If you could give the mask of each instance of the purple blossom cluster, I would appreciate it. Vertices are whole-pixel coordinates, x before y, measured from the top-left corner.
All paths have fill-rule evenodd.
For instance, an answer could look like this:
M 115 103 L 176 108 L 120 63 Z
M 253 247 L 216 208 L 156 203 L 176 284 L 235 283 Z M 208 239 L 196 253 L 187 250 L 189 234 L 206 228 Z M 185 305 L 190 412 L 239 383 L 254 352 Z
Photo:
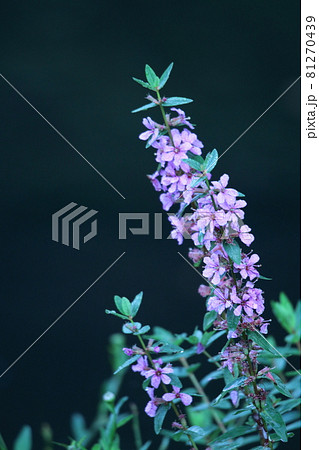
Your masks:
M 146 379 L 150 379 L 150 386 L 146 390 L 150 398 L 145 408 L 145 413 L 151 417 L 155 416 L 159 405 L 171 402 L 178 399 L 186 406 L 189 406 L 192 402 L 192 396 L 188 394 L 180 392 L 180 388 L 173 385 L 169 374 L 173 374 L 174 371 L 171 363 L 164 365 L 161 358 L 153 359 L 150 357 L 151 352 L 157 353 L 161 350 L 159 346 L 152 347 L 152 343 L 150 341 L 146 351 L 134 345 L 132 348 L 124 348 L 123 350 L 125 354 L 129 356 L 136 355 L 141 355 L 137 360 L 135 364 L 131 367 L 133 371 L 138 373 Z M 162 386 L 166 392 L 161 396 L 156 396 L 154 391 Z M 167 392 L 166 385 L 172 385 L 172 392 Z
M 238 240 L 249 247 L 254 240 L 250 227 L 243 223 L 246 201 L 242 199 L 243 195 L 233 188 L 229 187 L 229 175 L 223 174 L 218 181 L 212 180 L 209 171 L 201 170 L 190 162 L 202 154 L 203 145 L 194 132 L 194 127 L 181 109 L 171 108 L 178 116 L 173 118 L 167 113 L 165 125 L 154 123 L 150 117 L 142 120 L 148 130 L 140 135 L 140 139 L 147 141 L 147 145 L 155 149 L 155 158 L 158 163 L 158 168 L 149 178 L 157 191 L 161 192 L 160 198 L 164 210 L 168 211 L 175 203 L 180 203 L 183 210 L 189 204 L 192 212 L 186 215 L 170 215 L 169 220 L 173 228 L 171 235 L 181 245 L 185 237 L 191 239 L 195 247 L 189 250 L 189 257 L 198 268 L 202 265 L 202 275 L 207 281 L 208 285 L 200 285 L 199 294 L 206 298 L 207 311 L 216 311 L 217 319 L 214 324 L 216 328 L 227 329 L 226 311 L 232 310 L 234 315 L 239 318 L 237 328 L 228 332 L 228 338 L 237 338 L 248 330 L 256 330 L 266 335 L 268 323 L 261 316 L 264 310 L 264 300 L 262 290 L 254 286 L 260 277 L 258 269 L 259 256 L 251 251 L 245 252 L 238 246 Z M 229 250 L 229 246 L 237 252 L 236 259 Z

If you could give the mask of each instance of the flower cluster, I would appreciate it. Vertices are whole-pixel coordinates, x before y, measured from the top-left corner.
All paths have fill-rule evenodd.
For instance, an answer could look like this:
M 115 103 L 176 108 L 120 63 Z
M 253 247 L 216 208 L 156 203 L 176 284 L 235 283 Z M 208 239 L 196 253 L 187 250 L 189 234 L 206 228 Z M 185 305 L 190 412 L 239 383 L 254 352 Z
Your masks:
M 173 229 L 171 236 L 181 244 L 186 237 L 193 241 L 195 248 L 190 249 L 189 256 L 197 266 L 203 264 L 202 276 L 207 279 L 208 286 L 200 286 L 199 293 L 207 298 L 207 311 L 216 311 L 219 316 L 216 327 L 223 327 L 222 313 L 230 309 L 240 318 L 237 329 L 231 332 L 231 337 L 239 337 L 245 329 L 258 329 L 263 333 L 267 333 L 267 324 L 260 316 L 264 310 L 264 302 L 262 290 L 254 286 L 260 276 L 258 269 L 259 256 L 252 252 L 244 253 L 238 244 L 237 239 L 249 247 L 254 239 L 250 227 L 243 223 L 246 201 L 242 199 L 243 195 L 233 188 L 229 187 L 229 175 L 223 174 L 218 181 L 213 181 L 209 170 L 205 170 L 205 165 L 201 164 L 204 160 L 201 156 L 203 145 L 193 131 L 194 127 L 181 109 L 171 108 L 178 116 L 172 118 L 166 113 L 166 125 L 157 124 L 149 117 L 143 120 L 143 124 L 149 129 L 138 136 L 143 140 L 148 140 L 147 145 L 156 149 L 155 157 L 159 165 L 155 173 L 148 175 L 155 189 L 162 192 L 160 197 L 164 210 L 169 210 L 176 203 L 180 203 L 182 212 L 188 204 L 192 206 L 192 212 L 186 215 L 176 214 L 169 217 Z
M 155 417 L 159 405 L 172 402 L 179 399 L 185 406 L 189 406 L 192 402 L 192 396 L 188 394 L 180 392 L 180 388 L 174 385 L 170 375 L 174 373 L 173 366 L 169 363 L 164 366 L 161 358 L 152 359 L 151 352 L 155 353 L 159 353 L 161 347 L 157 346 L 152 346 L 153 342 L 151 340 L 145 350 L 135 345 L 131 348 L 123 348 L 124 353 L 129 356 L 136 355 L 142 355 L 137 359 L 136 364 L 131 366 L 132 370 L 138 373 L 146 379 L 150 380 L 151 387 L 147 387 L 146 390 L 150 398 L 150 399 L 145 408 L 145 412 L 151 417 Z M 165 393 L 161 396 L 155 396 L 155 390 L 161 387 L 164 388 Z M 173 390 L 170 394 L 165 386 L 172 385 Z

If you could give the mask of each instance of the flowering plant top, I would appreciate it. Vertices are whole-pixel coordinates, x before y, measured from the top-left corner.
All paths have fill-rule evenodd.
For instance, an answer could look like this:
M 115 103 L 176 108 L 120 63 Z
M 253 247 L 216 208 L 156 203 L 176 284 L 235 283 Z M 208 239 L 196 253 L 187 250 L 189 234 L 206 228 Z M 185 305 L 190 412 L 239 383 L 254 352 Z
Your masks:
M 161 433 L 165 417 L 170 410 L 175 416 L 172 426 L 175 431 L 165 431 L 165 435 L 176 441 L 180 440 L 195 449 L 234 449 L 259 440 L 260 446 L 255 448 L 276 448 L 279 442 L 287 442 L 292 435 L 286 424 L 290 422 L 285 415 L 299 404 L 298 393 L 299 376 L 295 373 L 289 390 L 284 374 L 278 370 L 278 358 L 284 358 L 283 369 L 288 360 L 266 337 L 270 321 L 264 318 L 265 302 L 262 289 L 256 286 L 259 280 L 268 280 L 260 274 L 260 257 L 249 248 L 255 239 L 249 226 L 244 223 L 246 202 L 243 194 L 229 184 L 229 176 L 225 174 L 214 180 L 213 171 L 218 161 L 218 151 L 214 149 L 204 155 L 204 145 L 195 133 L 190 117 L 179 107 L 193 101 L 184 97 L 166 97 L 161 94 L 173 67 L 172 62 L 159 78 L 148 64 L 145 69 L 146 81 L 134 78 L 135 81 L 151 92 L 146 97 L 148 104 L 133 110 L 138 113 L 158 106 L 162 115 L 162 123 L 157 123 L 149 116 L 141 120 L 145 128 L 139 136 L 148 149 L 153 149 L 157 166 L 155 171 L 148 176 L 155 190 L 159 192 L 163 210 L 170 211 L 175 205 L 176 213 L 168 216 L 172 227 L 171 236 L 181 245 L 186 237 L 191 238 L 193 245 L 188 254 L 195 268 L 206 281 L 197 291 L 205 300 L 205 311 L 202 329 L 196 325 L 193 335 L 175 335 L 158 328 L 149 334 L 151 327 L 134 321 L 142 300 L 142 292 L 131 302 L 125 297 L 114 297 L 118 311 L 105 311 L 124 319 L 123 332 L 137 337 L 139 344 L 122 349 L 129 358 L 119 369 L 130 367 L 144 378 L 143 387 L 149 397 L 144 412 L 154 419 L 155 433 Z M 193 357 L 217 367 L 200 381 L 187 361 Z M 298 313 L 289 302 L 275 303 L 273 310 L 281 323 L 284 317 L 292 308 L 295 319 Z M 214 400 L 205 390 L 208 384 L 219 377 L 224 379 L 225 387 Z M 288 342 L 299 345 L 300 331 L 295 325 L 285 329 L 294 334 L 294 338 L 288 336 Z M 215 349 L 217 340 L 226 336 L 226 341 L 214 357 L 209 348 Z M 202 411 L 208 420 L 197 422 L 193 418 L 196 411 Z M 185 387 L 181 379 L 189 379 L 191 386 Z M 237 411 L 225 415 L 223 408 Z M 183 348 L 181 344 L 189 344 L 189 348 Z M 280 395 L 290 398 L 285 401 Z

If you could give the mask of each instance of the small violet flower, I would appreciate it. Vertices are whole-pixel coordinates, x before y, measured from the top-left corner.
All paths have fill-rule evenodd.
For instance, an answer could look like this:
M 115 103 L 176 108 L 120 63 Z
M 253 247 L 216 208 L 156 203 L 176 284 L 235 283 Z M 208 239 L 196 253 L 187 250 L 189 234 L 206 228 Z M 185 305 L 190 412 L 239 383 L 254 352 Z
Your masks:
M 147 404 L 145 408 L 145 411 L 147 415 L 151 417 L 155 417 L 157 410 L 158 406 L 157 404 L 157 400 L 154 395 L 154 389 L 152 388 L 147 388 L 146 390 L 150 398 L 150 400 Z
M 156 363 L 156 368 L 154 369 L 149 369 L 145 375 L 147 379 L 148 378 L 152 377 L 151 381 L 151 385 L 155 388 L 158 388 L 161 382 L 165 384 L 170 384 L 171 380 L 167 374 L 172 373 L 173 371 L 171 364 L 167 364 L 164 368 L 160 368 L 159 363 Z
M 180 392 L 180 388 L 173 386 L 173 392 L 171 393 L 167 393 L 162 396 L 163 400 L 170 402 L 174 400 L 175 399 L 180 399 L 182 403 L 186 406 L 189 406 L 192 402 L 193 399 L 192 398 L 189 394 L 182 393 Z
M 149 117 L 143 119 L 143 125 L 149 130 L 144 132 L 139 135 L 139 139 L 143 140 L 147 140 L 151 137 L 149 144 L 152 145 L 152 144 L 157 138 L 159 133 L 159 129 L 156 127 L 156 123 Z

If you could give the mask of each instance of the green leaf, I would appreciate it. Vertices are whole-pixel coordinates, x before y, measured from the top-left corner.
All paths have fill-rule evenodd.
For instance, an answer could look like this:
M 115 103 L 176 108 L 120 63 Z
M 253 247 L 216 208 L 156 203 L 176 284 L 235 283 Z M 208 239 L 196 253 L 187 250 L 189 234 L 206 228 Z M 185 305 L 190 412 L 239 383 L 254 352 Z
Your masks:
M 144 88 L 151 89 L 151 88 L 150 84 L 142 80 L 138 79 L 134 77 L 132 77 L 134 81 L 143 86 Z
M 167 374 L 169 378 L 170 378 L 172 383 L 171 383 L 172 385 L 177 387 L 182 388 L 182 384 L 178 377 L 173 373 L 168 373 L 170 374 Z
M 154 418 L 154 430 L 156 434 L 159 434 L 162 428 L 163 422 L 167 413 L 170 408 L 170 405 L 168 404 L 162 404 L 164 405 L 160 405 L 158 409 Z
M 135 317 L 140 307 L 142 300 L 143 296 L 143 292 L 142 291 L 138 294 L 137 294 L 131 304 L 131 313 L 132 317 Z
M 298 337 L 300 338 L 301 336 L 301 301 L 299 300 L 296 306 L 295 311 L 295 329 Z
M 287 434 L 286 426 L 284 421 L 281 415 L 278 411 L 276 411 L 271 402 L 270 398 L 268 397 L 266 402 L 264 406 L 264 409 L 261 415 L 268 425 L 270 425 L 283 442 L 287 442 L 288 439 Z
M 291 399 L 282 401 L 278 404 L 277 409 L 281 414 L 283 414 L 290 411 L 300 405 L 301 401 L 300 397 L 296 399 Z
M 235 389 L 243 385 L 247 379 L 247 377 L 243 376 L 236 379 L 237 380 L 232 381 L 226 385 L 223 389 L 223 392 L 227 392 Z
M 290 301 L 288 297 L 282 291 L 279 296 L 279 302 L 272 301 L 271 304 L 273 312 L 276 317 L 278 321 L 282 326 L 288 333 L 292 333 L 295 331 L 296 321 L 295 312 L 293 306 Z
M 191 159 L 183 159 L 182 161 L 189 165 L 192 168 L 201 172 L 202 172 L 203 168 L 201 164 L 195 160 Z
M 230 307 L 227 311 L 227 323 L 229 331 L 235 331 L 240 320 L 240 316 L 236 316 L 231 308 Z
M 135 334 L 142 328 L 142 324 L 140 322 L 136 322 L 130 323 L 131 322 L 126 322 L 122 327 L 122 332 L 125 334 Z
M 224 248 L 226 252 L 229 257 L 234 263 L 239 264 L 241 263 L 241 249 L 238 243 L 235 240 L 231 243 L 224 242 L 223 245 Z
M 117 311 L 105 309 L 105 313 L 108 314 L 110 314 L 116 316 L 125 320 L 127 320 L 127 317 L 123 315 L 116 312 Z
M 152 102 L 153 103 L 149 103 L 143 106 L 131 111 L 133 113 L 134 113 L 146 110 L 154 107 L 157 106 L 156 103 Z
M 152 68 L 148 65 L 146 64 L 145 68 L 145 72 L 146 78 L 151 87 L 151 88 L 156 89 L 156 87 L 158 87 L 160 81 L 159 79 Z
M 3 439 L 1 433 L 0 435 L 0 450 L 8 450 L 6 445 Z
M 122 311 L 121 311 L 124 315 L 129 316 L 131 315 L 131 304 L 129 300 L 125 297 L 123 297 L 122 300 Z
M 114 301 L 117 309 L 124 315 L 125 315 L 125 314 L 122 309 L 122 297 L 120 297 L 116 295 L 114 297 Z
M 198 155 L 196 155 L 190 151 L 187 151 L 187 156 L 188 158 L 196 161 L 200 164 L 203 165 L 205 161 L 202 156 Z
M 172 62 L 163 73 L 161 77 L 160 76 L 160 80 L 158 88 L 161 89 L 166 83 L 170 75 L 174 63 Z
M 77 413 L 73 413 L 71 417 L 71 428 L 73 437 L 78 441 L 85 436 L 88 431 L 86 425 L 85 420 L 82 414 Z
M 207 348 L 216 340 L 218 339 L 226 333 L 226 330 L 220 330 L 222 331 L 214 332 L 214 333 L 209 339 L 206 345 Z
M 260 275 L 259 276 L 260 281 L 261 280 L 265 280 L 269 281 L 273 279 L 268 277 L 267 277 Z
M 193 187 L 193 188 L 198 186 L 199 184 L 207 179 L 206 175 L 205 175 L 201 177 L 193 177 L 192 181 L 191 182 L 190 186 Z
M 197 425 L 194 425 L 188 428 L 186 433 L 194 438 L 202 436 L 204 436 L 206 433 L 203 428 Z
M 148 441 L 139 449 L 142 450 L 148 450 L 152 442 L 153 441 Z
M 136 362 L 140 355 L 134 355 L 123 363 L 114 373 L 115 374 L 119 373 L 122 370 L 128 366 L 129 366 L 135 362 Z
M 121 418 L 117 423 L 117 428 L 119 428 L 123 426 L 131 420 L 134 416 L 133 414 L 125 414 L 124 417 Z
M 254 341 L 254 342 L 265 350 L 277 356 L 279 356 L 279 354 L 273 346 L 271 345 L 270 344 L 265 337 L 258 332 L 256 331 L 249 331 L 248 334 L 249 338 Z
M 32 450 L 32 431 L 30 426 L 26 425 L 24 425 L 19 434 L 15 440 L 13 444 L 13 450 Z
M 176 106 L 193 102 L 193 100 L 188 98 L 180 97 L 169 97 L 171 98 L 167 98 L 164 102 L 163 100 L 162 105 L 167 107 L 170 106 Z
M 212 150 L 214 151 L 208 153 L 205 160 L 204 168 L 207 173 L 211 172 L 216 165 L 218 160 L 218 153 L 216 149 Z
M 280 377 L 274 373 L 272 373 L 272 375 L 274 378 L 276 382 L 274 385 L 275 387 L 279 392 L 287 397 L 292 398 L 292 394 L 291 393 L 282 381 Z
M 136 335 L 141 335 L 146 333 L 150 330 L 150 326 L 148 325 L 146 325 L 144 326 L 137 331 L 132 334 Z
M 216 319 L 217 315 L 217 312 L 215 311 L 210 311 L 205 314 L 203 322 L 203 327 L 204 331 L 205 331 L 210 328 L 210 327 Z
M 235 427 L 223 434 L 219 436 L 210 443 L 220 442 L 225 440 L 238 437 L 251 432 L 252 430 L 253 429 L 249 426 L 237 426 L 239 427 Z

